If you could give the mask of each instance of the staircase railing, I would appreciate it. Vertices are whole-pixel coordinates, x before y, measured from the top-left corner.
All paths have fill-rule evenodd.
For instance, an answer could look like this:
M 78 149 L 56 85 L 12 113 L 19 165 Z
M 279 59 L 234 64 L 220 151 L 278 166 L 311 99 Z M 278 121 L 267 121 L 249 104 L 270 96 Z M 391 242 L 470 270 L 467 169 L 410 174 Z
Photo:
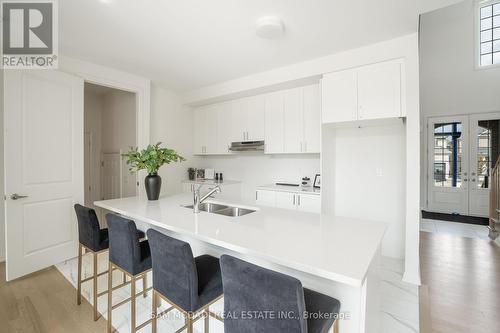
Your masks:
M 490 198 L 489 221 L 489 238 L 495 240 L 500 234 L 500 197 L 499 193 L 500 185 L 500 158 L 499 158 L 491 172 L 490 191 Z

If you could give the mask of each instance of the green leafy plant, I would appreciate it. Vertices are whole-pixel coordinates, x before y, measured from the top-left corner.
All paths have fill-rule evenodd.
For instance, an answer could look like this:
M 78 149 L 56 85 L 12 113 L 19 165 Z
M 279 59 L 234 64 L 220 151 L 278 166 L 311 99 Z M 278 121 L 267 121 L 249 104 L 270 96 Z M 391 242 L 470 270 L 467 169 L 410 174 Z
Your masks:
M 129 167 L 130 172 L 136 172 L 140 170 L 146 170 L 150 174 L 156 174 L 161 166 L 165 164 L 169 164 L 172 162 L 181 162 L 186 160 L 185 158 L 177 154 L 175 150 L 160 147 L 161 142 L 156 143 L 158 144 L 150 145 L 145 149 L 139 151 L 138 147 L 130 147 L 130 150 L 125 154 L 121 155 L 126 158 L 126 162 Z

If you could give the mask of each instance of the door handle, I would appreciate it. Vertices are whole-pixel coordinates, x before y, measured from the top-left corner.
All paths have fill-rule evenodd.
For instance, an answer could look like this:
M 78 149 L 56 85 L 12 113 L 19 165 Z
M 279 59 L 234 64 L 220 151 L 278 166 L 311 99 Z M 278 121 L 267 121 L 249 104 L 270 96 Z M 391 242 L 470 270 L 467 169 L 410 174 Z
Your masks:
M 13 200 L 16 200 L 24 198 L 26 198 L 29 196 L 25 195 L 20 195 L 16 193 L 13 194 L 9 197 Z

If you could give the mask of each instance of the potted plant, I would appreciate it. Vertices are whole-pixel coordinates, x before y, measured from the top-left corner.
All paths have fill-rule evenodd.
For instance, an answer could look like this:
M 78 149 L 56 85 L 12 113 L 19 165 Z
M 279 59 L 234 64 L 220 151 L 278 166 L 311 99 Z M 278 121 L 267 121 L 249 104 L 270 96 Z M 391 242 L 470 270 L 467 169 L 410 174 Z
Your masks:
M 126 160 L 126 162 L 129 166 L 130 172 L 136 172 L 140 170 L 147 170 L 148 174 L 145 179 L 145 186 L 148 200 L 158 200 L 160 194 L 161 184 L 161 178 L 158 174 L 159 168 L 165 164 L 168 164 L 172 162 L 181 162 L 186 160 L 182 156 L 178 155 L 176 151 L 168 148 L 160 148 L 161 142 L 158 143 L 153 145 L 149 145 L 146 149 L 139 151 L 138 147 L 130 147 L 130 149 L 127 153 L 122 155 Z

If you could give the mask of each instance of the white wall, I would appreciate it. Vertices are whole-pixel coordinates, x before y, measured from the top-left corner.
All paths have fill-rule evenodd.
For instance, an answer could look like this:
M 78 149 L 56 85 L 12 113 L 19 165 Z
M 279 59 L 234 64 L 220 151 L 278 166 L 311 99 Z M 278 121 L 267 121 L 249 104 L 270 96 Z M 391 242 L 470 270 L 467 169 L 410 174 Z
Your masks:
M 89 156 L 85 155 L 84 157 L 85 163 L 85 175 L 90 175 L 90 180 L 85 176 L 85 205 L 90 206 L 95 201 L 101 199 L 101 166 L 102 137 L 102 116 L 104 105 L 104 100 L 103 96 L 88 89 L 84 89 L 84 131 L 91 133 L 92 146 Z M 89 197 L 87 192 L 88 186 L 90 186 L 92 195 Z
M 242 191 L 242 200 L 250 202 L 255 202 L 255 190 L 259 185 L 273 184 L 277 182 L 299 183 L 303 176 L 308 176 L 313 182 L 315 174 L 320 173 L 320 163 L 319 154 L 281 155 L 265 155 L 262 153 L 244 153 L 233 156 L 205 157 L 200 158 L 199 166 L 205 168 L 214 168 L 216 172 L 222 172 L 225 179 L 242 181 L 241 187 Z
M 182 192 L 182 186 L 181 181 L 187 178 L 187 168 L 191 166 L 197 167 L 197 158 L 193 157 L 192 153 L 193 149 L 193 113 L 191 108 L 183 106 L 178 95 L 171 91 L 155 85 L 151 86 L 151 143 L 162 142 L 164 146 L 176 150 L 179 154 L 188 160 L 185 162 L 168 164 L 161 168 L 159 173 L 162 178 L 162 182 L 161 195 L 170 195 Z
M 475 69 L 475 58 L 474 18 L 475 12 L 474 1 L 467 0 L 458 4 L 421 15 L 420 40 L 420 93 L 421 113 L 422 117 L 478 113 L 500 111 L 500 66 L 492 69 Z
M 3 123 L 4 93 L 3 84 L 4 86 L 3 68 L 0 72 L 0 170 L 1 174 L 0 179 L 0 185 L 1 193 L 4 193 L 4 142 Z M 0 197 L 0 262 L 5 260 L 5 201 Z
M 102 152 L 119 152 L 121 149 L 124 153 L 132 146 L 137 146 L 137 141 L 136 128 L 137 124 L 136 113 L 136 96 L 132 93 L 118 90 L 114 90 L 105 94 L 102 115 Z M 125 164 L 126 163 L 122 163 L 123 173 L 122 191 L 123 197 L 136 196 L 136 175 L 129 172 Z
M 335 215 L 385 222 L 388 227 L 382 245 L 382 255 L 399 258 L 404 258 L 405 214 L 405 127 L 401 120 L 398 124 L 361 128 L 342 128 L 334 129 L 323 126 L 323 132 L 328 132 L 329 139 L 323 142 L 323 152 L 333 160 L 334 168 L 330 169 L 333 189 L 331 197 L 334 201 L 328 206 L 332 206 Z M 326 169 L 322 176 L 326 178 Z

